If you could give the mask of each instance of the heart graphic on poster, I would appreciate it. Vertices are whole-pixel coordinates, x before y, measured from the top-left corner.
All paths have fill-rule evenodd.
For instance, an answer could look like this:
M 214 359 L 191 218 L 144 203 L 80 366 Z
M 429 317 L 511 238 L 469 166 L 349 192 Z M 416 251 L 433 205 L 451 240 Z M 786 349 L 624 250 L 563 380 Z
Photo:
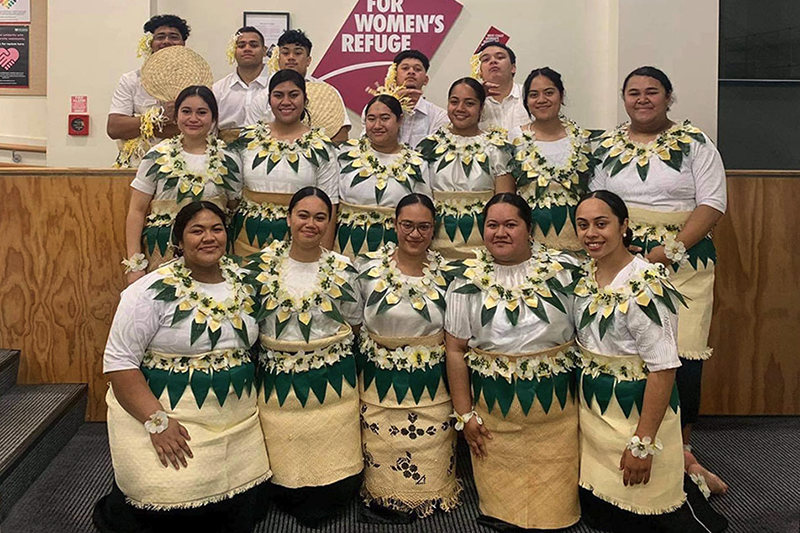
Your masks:
M 18 0 L 0 0 L 0 7 L 7 8 L 5 9 L 10 9 L 17 1 Z
M 8 49 L 0 47 L 0 68 L 1 68 L 7 71 L 11 69 L 14 64 L 16 63 L 20 56 L 19 51 L 15 48 L 10 48 Z

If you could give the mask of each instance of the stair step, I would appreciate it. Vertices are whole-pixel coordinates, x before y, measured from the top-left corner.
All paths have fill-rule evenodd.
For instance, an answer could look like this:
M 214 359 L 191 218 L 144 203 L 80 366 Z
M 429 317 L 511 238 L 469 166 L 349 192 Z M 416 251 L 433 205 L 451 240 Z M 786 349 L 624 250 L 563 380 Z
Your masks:
M 0 349 L 0 395 L 9 390 L 16 385 L 19 367 L 20 357 L 20 352 L 17 350 Z
M 27 385 L 15 386 L 0 396 L 0 479 L 0 522 L 4 519 L 13 505 L 72 437 L 84 421 L 88 394 L 86 384 L 54 384 L 50 385 Z

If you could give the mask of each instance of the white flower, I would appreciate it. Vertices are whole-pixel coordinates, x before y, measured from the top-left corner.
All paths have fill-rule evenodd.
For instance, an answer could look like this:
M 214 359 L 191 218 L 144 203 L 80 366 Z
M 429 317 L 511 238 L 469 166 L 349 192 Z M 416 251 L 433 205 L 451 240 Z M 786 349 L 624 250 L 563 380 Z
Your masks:
M 160 434 L 168 428 L 169 420 L 168 415 L 163 411 L 159 410 L 150 415 L 149 419 L 144 424 L 146 430 L 151 434 Z
M 676 263 L 680 266 L 685 266 L 688 262 L 688 255 L 684 243 L 678 240 L 673 235 L 668 235 L 664 240 L 664 248 L 666 257 L 674 263 Z
M 703 495 L 707 499 L 709 499 L 711 495 L 711 491 L 705 479 L 701 474 L 697 473 L 691 473 L 690 476 L 691 480 L 696 484 Z

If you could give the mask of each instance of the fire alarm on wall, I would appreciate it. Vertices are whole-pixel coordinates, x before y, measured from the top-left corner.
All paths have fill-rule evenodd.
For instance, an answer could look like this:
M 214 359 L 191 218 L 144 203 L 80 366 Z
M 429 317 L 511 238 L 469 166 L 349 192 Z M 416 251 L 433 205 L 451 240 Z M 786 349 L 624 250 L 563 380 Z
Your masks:
M 76 136 L 87 136 L 89 133 L 89 114 L 69 114 L 68 119 L 68 127 L 69 135 Z

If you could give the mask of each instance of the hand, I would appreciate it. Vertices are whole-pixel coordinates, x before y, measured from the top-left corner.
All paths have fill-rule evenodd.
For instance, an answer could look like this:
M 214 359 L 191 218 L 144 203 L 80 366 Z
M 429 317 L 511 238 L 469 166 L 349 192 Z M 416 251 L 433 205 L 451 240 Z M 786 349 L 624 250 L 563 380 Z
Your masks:
M 129 286 L 139 279 L 143 277 L 147 273 L 145 269 L 140 271 L 130 272 L 126 274 L 126 279 Z
M 193 454 L 186 441 L 191 440 L 190 436 L 186 428 L 175 420 L 170 418 L 167 428 L 162 433 L 150 434 L 151 441 L 163 466 L 168 467 L 168 460 L 177 471 L 182 464 L 185 469 L 188 465 L 185 455 L 193 459 Z
M 407 96 L 412 102 L 416 103 L 420 99 L 423 94 L 423 91 L 419 89 L 409 88 L 405 88 L 398 91 L 398 95 L 401 97 Z
M 627 250 L 633 254 L 638 254 L 642 252 L 644 248 L 637 246 L 633 245 L 629 245 Z
M 662 245 L 654 248 L 648 253 L 646 254 L 645 258 L 651 263 L 661 263 L 668 267 L 672 265 L 672 261 L 666 257 L 665 252 L 665 247 Z
M 176 124 L 175 109 L 175 104 L 174 100 L 169 102 L 166 102 L 162 104 L 164 111 L 164 116 L 167 117 L 167 124 Z
M 653 456 L 649 455 L 644 459 L 640 459 L 633 456 L 632 452 L 626 448 L 621 458 L 620 462 L 619 469 L 623 471 L 623 482 L 625 486 L 632 486 L 641 483 L 646 484 L 649 482 Z
M 501 94 L 499 89 L 500 85 L 495 83 L 484 81 L 483 84 L 487 97 L 492 96 L 498 96 Z
M 472 417 L 467 423 L 464 428 L 464 435 L 474 456 L 479 459 L 488 457 L 488 453 L 484 439 L 484 437 L 491 440 L 493 437 L 490 431 L 483 425 L 478 423 L 476 417 Z

